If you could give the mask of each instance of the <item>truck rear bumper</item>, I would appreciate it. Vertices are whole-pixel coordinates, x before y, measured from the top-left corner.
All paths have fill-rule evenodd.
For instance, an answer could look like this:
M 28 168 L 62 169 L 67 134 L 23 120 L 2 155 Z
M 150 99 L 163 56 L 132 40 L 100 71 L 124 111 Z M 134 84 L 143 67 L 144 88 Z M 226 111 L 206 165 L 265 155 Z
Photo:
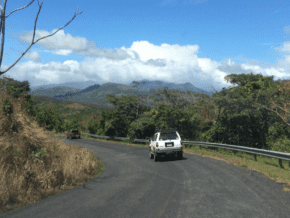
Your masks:
M 173 148 L 167 149 L 169 148 L 163 149 L 165 148 L 160 149 L 162 148 L 157 148 L 155 149 L 156 153 L 156 154 L 161 155 L 169 154 L 173 154 L 177 152 L 183 152 L 183 148 L 181 147 L 175 147 L 177 148 Z

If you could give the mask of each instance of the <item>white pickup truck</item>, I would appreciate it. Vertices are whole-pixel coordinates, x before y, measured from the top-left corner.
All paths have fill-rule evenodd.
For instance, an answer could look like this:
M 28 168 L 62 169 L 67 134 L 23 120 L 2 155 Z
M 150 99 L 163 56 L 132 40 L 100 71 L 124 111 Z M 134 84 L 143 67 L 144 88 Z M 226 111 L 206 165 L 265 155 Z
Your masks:
M 150 141 L 149 154 L 150 159 L 154 159 L 155 163 L 159 158 L 159 157 L 170 154 L 177 154 L 179 160 L 183 159 L 183 146 L 180 135 L 179 134 L 176 130 L 172 129 L 157 129 L 157 131 L 154 135 Z

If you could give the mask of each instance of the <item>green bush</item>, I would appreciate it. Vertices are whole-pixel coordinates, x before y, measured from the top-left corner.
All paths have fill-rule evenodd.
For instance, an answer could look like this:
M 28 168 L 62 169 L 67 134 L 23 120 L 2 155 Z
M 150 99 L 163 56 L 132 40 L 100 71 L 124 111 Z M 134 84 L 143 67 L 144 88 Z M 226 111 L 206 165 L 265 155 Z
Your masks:
M 8 94 L 12 95 L 14 97 L 12 98 L 19 98 L 23 94 L 26 99 L 30 99 L 31 97 L 32 96 L 27 94 L 30 90 L 31 92 L 30 87 L 28 81 L 24 81 L 22 82 L 15 80 L 11 78 L 6 77 L 3 79 L 2 77 L 0 80 L 0 85 L 1 89 L 5 91 L 5 87 L 9 88 L 8 89 Z
M 290 137 L 289 127 L 285 124 L 280 122 L 276 122 L 271 125 L 268 130 L 268 134 L 267 141 L 272 141 L 272 142 L 279 138 L 281 135 L 285 135 L 289 137 Z
M 46 127 L 47 129 L 51 131 L 53 129 L 58 133 L 64 131 L 63 127 L 64 117 L 58 112 L 54 109 L 48 109 L 44 110 L 41 110 L 37 115 L 37 122 L 41 125 L 47 126 Z
M 62 128 L 67 131 L 74 128 L 72 127 L 73 125 L 73 121 L 71 120 L 65 119 L 63 123 Z
M 288 136 L 283 135 L 281 136 L 274 141 L 276 142 L 269 142 L 270 148 L 270 150 L 277 151 L 285 152 L 286 153 L 290 153 L 290 139 L 286 137 Z
M 290 153 L 290 139 L 289 141 L 290 136 L 289 127 L 285 124 L 280 122 L 276 122 L 270 126 L 268 131 L 267 142 L 270 148 L 270 150 L 286 152 L 286 153 Z
M 4 102 L 5 103 L 1 104 L 0 108 L 4 110 L 3 111 L 7 116 L 12 114 L 13 113 L 13 109 L 9 99 L 4 99 Z M 4 119 L 8 119 L 7 117 Z
M 34 97 L 32 98 L 27 100 L 27 103 L 25 105 L 25 110 L 27 114 L 31 116 L 36 117 L 37 115 L 40 111 L 39 107 L 37 106 L 37 102 Z
M 89 131 L 90 134 L 98 134 L 98 130 L 100 125 L 100 123 L 99 119 L 93 119 L 89 121 L 87 125 L 87 127 Z
M 1 90 L 6 90 L 3 88 L 7 87 L 8 93 L 8 94 L 12 95 L 13 98 L 17 99 L 22 95 L 26 98 L 25 111 L 29 114 L 27 115 L 33 116 L 35 117 L 39 111 L 39 109 L 36 105 L 37 103 L 36 98 L 28 94 L 29 91 L 31 91 L 30 88 L 28 81 L 21 82 L 13 79 L 12 78 L 4 77 L 6 78 L 1 78 L 0 81 Z M 6 101 L 6 105 L 2 105 L 6 108 L 8 108 L 7 102 Z

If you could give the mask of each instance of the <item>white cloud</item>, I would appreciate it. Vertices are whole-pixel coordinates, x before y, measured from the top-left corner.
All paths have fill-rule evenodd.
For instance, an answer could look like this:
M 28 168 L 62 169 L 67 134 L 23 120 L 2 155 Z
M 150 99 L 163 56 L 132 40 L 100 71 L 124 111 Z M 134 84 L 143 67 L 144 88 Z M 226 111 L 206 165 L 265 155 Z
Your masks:
M 174 6 L 177 2 L 177 0 L 165 0 L 162 2 L 161 3 L 162 6 L 170 5 L 174 4 Z
M 209 0 L 185 0 L 181 2 L 182 1 L 174 0 L 163 0 L 160 5 L 163 6 L 174 6 L 178 3 L 180 3 L 181 5 L 181 3 L 186 6 L 200 4 L 206 3 Z
M 42 62 L 42 60 L 39 54 L 37 53 L 39 52 L 33 51 L 32 52 L 26 53 L 23 57 L 24 59 L 28 59 L 38 63 Z
M 55 54 L 62 55 L 66 56 L 72 53 L 72 51 L 70 50 L 64 49 L 60 49 L 62 50 L 59 50 L 55 52 L 52 52 Z
M 290 26 L 285 26 L 284 29 L 284 33 L 289 34 L 290 32 Z
M 275 49 L 283 52 L 290 52 L 290 42 L 286 42 L 288 41 L 284 42 L 282 46 Z
M 68 82 L 83 82 L 92 80 L 99 84 L 107 82 L 129 83 L 135 80 L 162 80 L 179 84 L 189 82 L 198 87 L 212 90 L 210 86 L 206 88 L 200 86 L 199 82 L 205 84 L 209 83 L 217 88 L 233 86 L 232 84 L 225 82 L 224 77 L 229 74 L 249 74 L 250 72 L 269 76 L 274 75 L 276 79 L 288 76 L 290 59 L 289 56 L 277 63 L 277 66 L 263 68 L 255 62 L 243 64 L 238 64 L 229 59 L 219 62 L 205 58 L 198 58 L 199 45 L 185 45 L 187 46 L 165 44 L 155 45 L 147 41 L 136 41 L 128 48 L 122 47 L 119 49 L 100 49 L 96 47 L 94 41 L 89 43 L 87 39 L 83 37 L 75 37 L 65 33 L 61 30 L 53 36 L 39 41 L 38 46 L 43 49 L 42 51 L 64 56 L 74 53 L 86 57 L 85 61 L 79 62 L 73 60 L 69 60 L 62 62 L 57 62 L 41 63 L 41 57 L 37 52 L 33 51 L 24 57 L 33 61 L 20 62 L 7 72 L 7 76 L 23 81 L 28 80 L 32 86 L 36 86 L 46 84 L 56 84 Z M 33 31 L 26 33 L 19 34 L 18 39 L 30 44 Z M 48 35 L 54 32 L 41 31 L 37 30 L 35 39 Z M 281 49 L 282 53 L 290 51 L 290 44 L 285 42 Z M 9 66 L 3 66 L 3 70 Z
M 50 37 L 42 39 L 41 40 L 37 42 L 37 45 L 41 46 L 45 49 L 48 49 L 57 54 L 61 55 L 65 55 L 70 53 L 74 51 L 76 52 L 80 52 L 84 50 L 88 50 L 90 46 L 88 40 L 83 37 L 74 37 L 69 34 L 65 34 L 63 29 L 57 32 L 57 33 Z M 14 37 L 24 42 L 31 44 L 31 42 L 33 35 L 33 31 L 29 31 L 31 32 L 26 32 L 19 34 L 15 34 Z M 40 30 L 36 30 L 35 35 L 34 41 L 36 41 L 41 38 L 45 36 L 49 35 L 55 32 L 58 29 L 54 29 L 51 33 L 47 31 Z
M 208 1 L 206 0 L 184 0 L 183 3 L 185 5 L 189 5 L 202 4 Z

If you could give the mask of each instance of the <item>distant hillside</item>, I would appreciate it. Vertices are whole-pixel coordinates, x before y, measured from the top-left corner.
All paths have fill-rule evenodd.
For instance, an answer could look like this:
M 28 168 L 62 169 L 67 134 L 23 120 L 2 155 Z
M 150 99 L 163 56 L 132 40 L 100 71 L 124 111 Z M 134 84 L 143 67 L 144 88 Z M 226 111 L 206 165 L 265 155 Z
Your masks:
M 214 92 L 215 91 L 210 92 L 196 87 L 194 86 L 190 83 L 179 84 L 164 82 L 159 80 L 151 81 L 147 80 L 143 80 L 141 81 L 135 81 L 141 83 L 137 88 L 142 89 L 148 89 L 146 90 L 155 89 L 153 90 L 158 89 L 166 87 L 168 87 L 168 89 L 176 89 L 182 91 L 189 91 L 197 93 L 203 93 L 208 95 L 212 95 Z M 128 85 L 130 86 L 134 86 L 133 82 Z M 145 82 L 145 84 L 142 84 L 142 82 Z
M 96 85 L 98 84 L 91 86 L 87 88 L 86 88 L 83 90 L 76 92 L 69 92 L 65 94 L 59 95 L 55 95 L 53 96 L 54 98 L 67 99 L 70 97 L 71 97 L 84 94 L 85 93 L 94 91 L 94 90 L 99 88 L 100 86 L 101 85 Z
M 138 92 L 132 93 L 134 92 L 128 92 L 129 89 L 137 90 L 137 88 L 133 88 L 126 85 L 115 83 L 106 83 L 102 85 L 100 85 L 96 84 L 87 88 L 82 90 L 66 87 L 58 87 L 46 89 L 40 88 L 34 91 L 29 92 L 33 96 L 46 96 L 58 99 L 66 99 L 71 101 L 88 103 L 92 103 L 96 102 L 99 103 L 103 103 L 107 102 L 105 98 L 106 94 L 114 94 L 116 95 L 121 94 L 125 95 L 130 94 L 134 94 L 134 95 Z M 145 92 L 148 94 L 148 91 Z
M 34 91 L 39 88 L 48 89 L 56 87 L 68 87 L 82 90 L 86 88 L 95 84 L 97 82 L 89 80 L 91 81 L 81 82 L 70 82 L 58 84 L 41 85 L 39 86 L 31 85 L 30 88 L 33 92 Z
M 56 87 L 47 89 L 41 88 L 39 88 L 34 91 L 30 91 L 31 95 L 38 96 L 47 96 L 52 97 L 56 95 L 64 95 L 70 93 L 75 93 L 81 91 L 80 89 L 77 89 L 69 87 Z
M 108 94 L 119 96 L 126 95 L 142 95 L 148 97 L 143 97 L 144 102 L 147 106 L 151 106 L 154 104 L 152 99 L 149 98 L 153 96 L 158 89 L 161 89 L 167 86 L 170 89 L 174 88 L 180 91 L 180 95 L 187 99 L 184 92 L 189 91 L 192 93 L 202 93 L 206 91 L 199 89 L 188 83 L 184 84 L 164 83 L 161 81 L 154 81 L 148 82 L 146 85 L 139 85 L 138 88 L 133 87 L 134 84 L 129 85 L 125 85 L 120 83 L 111 83 L 109 82 L 102 85 L 95 84 L 95 85 L 87 87 L 88 88 L 82 90 L 66 87 L 58 87 L 47 89 L 38 89 L 31 92 L 31 96 L 47 96 L 56 99 L 68 100 L 73 102 L 94 104 L 95 105 L 107 105 L 108 102 L 105 97 Z M 153 90 L 153 92 L 149 90 Z

